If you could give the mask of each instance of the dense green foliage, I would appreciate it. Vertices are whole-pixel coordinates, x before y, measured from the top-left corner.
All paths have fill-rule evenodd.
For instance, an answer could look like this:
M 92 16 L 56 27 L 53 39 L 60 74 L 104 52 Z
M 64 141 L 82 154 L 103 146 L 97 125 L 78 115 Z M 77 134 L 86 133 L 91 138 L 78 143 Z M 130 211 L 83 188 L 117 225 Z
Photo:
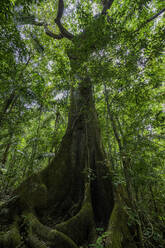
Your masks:
M 85 29 L 89 36 L 82 45 L 77 52 L 82 64 L 76 64 L 77 75 L 88 74 L 92 81 L 95 94 L 95 101 L 108 163 L 110 165 L 113 176 L 113 183 L 116 188 L 120 185 L 126 185 L 134 210 L 129 205 L 128 210 L 130 226 L 133 222 L 141 227 L 145 247 L 164 247 L 165 243 L 163 235 L 165 220 L 164 210 L 165 194 L 165 140 L 165 134 L 163 130 L 165 126 L 164 105 L 163 105 L 165 86 L 163 82 L 165 75 L 163 66 L 165 62 L 164 53 L 164 36 L 165 30 L 163 13 L 156 18 L 149 20 L 164 8 L 164 1 L 129 1 L 115 1 L 107 16 L 101 17 L 97 16 L 97 25 L 92 26 L 93 16 L 100 12 L 101 6 L 101 1 L 68 0 L 65 4 L 66 11 L 63 20 L 64 25 L 71 33 L 78 34 Z M 57 4 L 52 1 L 23 1 L 11 1 L 11 4 L 2 4 L 2 10 L 0 32 L 0 55 L 1 59 L 0 72 L 0 186 L 2 198 L 14 189 L 28 176 L 46 166 L 58 151 L 59 145 L 67 126 L 70 86 L 76 87 L 77 83 L 70 72 L 70 66 L 67 51 L 72 51 L 74 44 L 68 39 L 56 40 L 52 39 L 45 34 L 43 26 L 32 25 L 35 20 L 48 23 L 51 31 L 59 32 L 54 23 L 54 19 L 57 13 Z M 100 238 L 95 247 L 103 247 Z M 97 31 L 98 36 L 96 45 L 94 39 Z M 89 47 L 89 53 L 84 51 L 84 47 L 88 51 Z M 103 40 L 101 34 L 105 34 Z

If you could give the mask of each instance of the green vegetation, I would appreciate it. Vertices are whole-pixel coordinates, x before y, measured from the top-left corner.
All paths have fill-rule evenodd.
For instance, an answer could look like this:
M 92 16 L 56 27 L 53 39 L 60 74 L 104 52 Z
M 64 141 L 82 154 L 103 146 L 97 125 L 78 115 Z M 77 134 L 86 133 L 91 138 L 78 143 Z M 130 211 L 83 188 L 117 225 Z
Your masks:
M 125 1 L 113 0 L 84 0 L 32 1 L 13 0 L 0 2 L 0 133 L 0 248 L 13 248 L 85 248 L 89 247 L 102 248 L 165 248 L 165 152 L 165 136 L 164 81 L 165 77 L 164 64 L 165 27 L 164 20 L 165 4 L 160 0 L 129 0 Z

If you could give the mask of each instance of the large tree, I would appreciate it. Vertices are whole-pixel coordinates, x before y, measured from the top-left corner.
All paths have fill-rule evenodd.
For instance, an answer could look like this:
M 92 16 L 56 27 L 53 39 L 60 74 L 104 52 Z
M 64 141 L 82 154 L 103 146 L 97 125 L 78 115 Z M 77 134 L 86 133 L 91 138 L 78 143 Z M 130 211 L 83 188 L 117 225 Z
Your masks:
M 130 11 L 121 7 L 125 4 L 116 3 L 111 16 L 111 9 L 115 1 L 112 0 L 102 1 L 102 12 L 93 18 L 89 15 L 88 21 L 84 23 L 83 30 L 76 35 L 71 34 L 62 23 L 62 18 L 64 14 L 64 0 L 58 0 L 57 15 L 54 21 L 58 28 L 59 33 L 57 34 L 51 31 L 46 21 L 39 21 L 33 16 L 25 17 L 21 17 L 24 24 L 30 24 L 40 27 L 44 27 L 45 34 L 56 40 L 68 39 L 70 42 L 66 49 L 66 53 L 70 63 L 70 76 L 71 96 L 67 130 L 63 138 L 57 155 L 45 169 L 38 173 L 34 174 L 25 180 L 14 192 L 12 198 L 1 206 L 1 216 L 3 216 L 1 222 L 0 243 L 1 247 L 33 247 L 31 248 L 42 247 L 44 248 L 53 247 L 65 248 L 88 247 L 89 244 L 94 243 L 97 237 L 97 228 L 102 228 L 108 231 L 104 243 L 105 247 L 117 248 L 126 247 L 144 247 L 140 226 L 133 225 L 129 227 L 127 221 L 128 217 L 124 209 L 124 199 L 132 209 L 137 207 L 133 200 L 129 180 L 128 168 L 130 163 L 129 157 L 125 155 L 124 148 L 120 143 L 120 139 L 114 125 L 113 115 L 110 113 L 111 120 L 115 136 L 119 146 L 119 150 L 124 169 L 126 181 L 126 188 L 122 187 L 118 187 L 115 191 L 113 189 L 110 166 L 107 166 L 107 161 L 101 139 L 98 118 L 95 108 L 93 93 L 93 78 L 91 78 L 91 70 L 89 61 L 92 61 L 108 53 L 105 48 L 109 46 L 118 50 L 122 49 L 120 41 L 126 39 L 125 44 L 134 40 L 138 45 L 138 33 L 144 26 L 153 21 L 165 11 L 161 8 L 159 12 L 147 19 L 141 18 L 140 14 L 147 4 L 151 4 L 150 1 L 136 3 L 129 1 Z M 134 19 L 135 23 L 132 29 L 131 16 L 135 13 Z M 106 74 L 100 64 L 99 66 L 100 74 Z M 115 9 L 119 12 L 117 20 L 115 20 L 116 14 Z M 135 19 L 136 15 L 140 18 L 140 23 Z M 39 41 L 36 41 L 39 47 Z M 78 83 L 74 85 L 75 80 Z M 124 50 L 129 53 L 128 49 Z M 141 54 L 138 55 L 137 61 Z

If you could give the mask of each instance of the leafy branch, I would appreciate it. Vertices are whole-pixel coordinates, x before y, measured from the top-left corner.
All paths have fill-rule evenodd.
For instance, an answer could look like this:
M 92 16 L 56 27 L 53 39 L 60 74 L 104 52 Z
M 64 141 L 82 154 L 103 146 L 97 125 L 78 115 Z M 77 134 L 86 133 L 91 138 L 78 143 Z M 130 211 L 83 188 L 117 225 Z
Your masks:
M 163 9 L 153 16 L 140 25 L 140 26 L 136 31 L 136 32 L 140 30 L 142 28 L 147 24 L 152 21 L 158 17 L 164 12 L 165 12 L 165 8 L 163 8 Z

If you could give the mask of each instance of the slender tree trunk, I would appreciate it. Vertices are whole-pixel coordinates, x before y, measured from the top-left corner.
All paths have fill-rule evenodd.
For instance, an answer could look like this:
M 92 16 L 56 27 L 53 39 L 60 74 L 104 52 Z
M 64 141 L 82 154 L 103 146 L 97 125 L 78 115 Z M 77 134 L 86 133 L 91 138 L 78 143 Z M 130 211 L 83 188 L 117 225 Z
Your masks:
M 6 100 L 4 104 L 4 106 L 1 112 L 0 119 L 0 126 L 2 125 L 3 121 L 4 120 L 7 113 L 7 111 L 11 111 L 12 108 L 14 104 L 17 97 L 15 94 L 14 90 L 11 94 Z
M 3 154 L 2 159 L 1 161 L 3 165 L 5 165 L 7 160 L 7 158 L 11 144 L 12 143 L 8 143 L 6 146 L 5 150 Z

